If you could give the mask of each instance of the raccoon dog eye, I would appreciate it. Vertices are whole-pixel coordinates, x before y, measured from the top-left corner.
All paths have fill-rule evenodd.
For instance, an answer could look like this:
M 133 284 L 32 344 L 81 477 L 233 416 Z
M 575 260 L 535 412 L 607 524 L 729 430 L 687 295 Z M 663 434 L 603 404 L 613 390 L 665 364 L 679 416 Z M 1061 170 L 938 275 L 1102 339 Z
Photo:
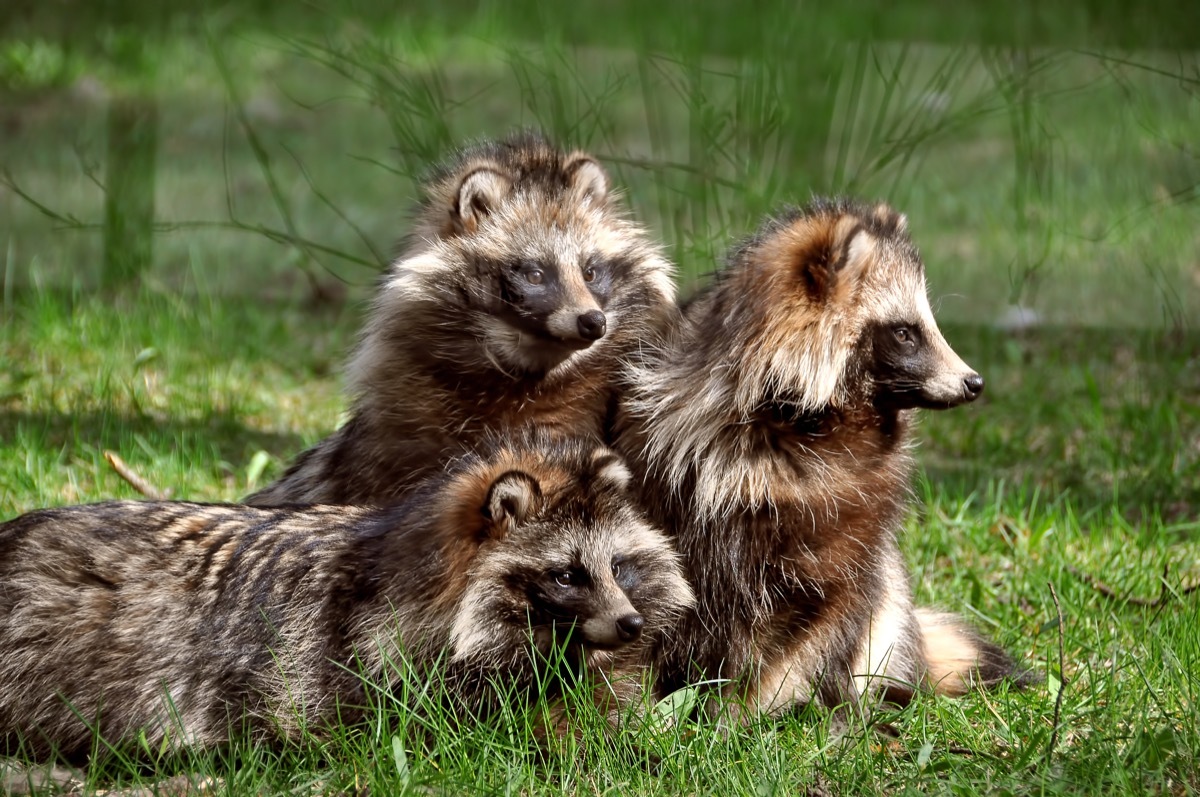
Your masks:
M 544 279 L 544 273 L 538 269 L 533 269 L 525 274 L 526 281 L 534 285 L 541 285 Z
M 596 278 L 596 269 L 590 266 L 587 266 L 583 268 L 582 274 L 584 281 L 590 283 Z
M 906 344 L 914 342 L 913 336 L 909 329 L 905 327 L 898 327 L 893 330 L 898 343 Z
M 621 571 L 620 563 L 614 562 L 611 567 L 613 578 L 619 578 Z
M 569 571 L 566 571 L 555 574 L 555 583 L 561 587 L 567 588 L 573 585 L 572 575 Z

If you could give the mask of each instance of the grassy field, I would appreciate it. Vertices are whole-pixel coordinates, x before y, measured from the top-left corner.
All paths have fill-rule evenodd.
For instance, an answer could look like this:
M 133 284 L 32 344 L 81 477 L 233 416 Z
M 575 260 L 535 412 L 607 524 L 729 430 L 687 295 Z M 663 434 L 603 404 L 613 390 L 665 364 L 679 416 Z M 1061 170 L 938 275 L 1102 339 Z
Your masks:
M 453 142 L 533 123 L 601 154 L 626 189 L 635 212 L 666 240 L 688 286 L 701 281 L 731 241 L 778 204 L 837 189 L 887 198 L 910 215 L 948 339 L 989 381 L 984 400 L 960 410 L 926 414 L 919 431 L 921 472 L 903 542 L 919 600 L 966 614 L 1047 680 L 1028 690 L 926 700 L 880 718 L 899 731 L 894 740 L 856 729 L 835 740 L 820 716 L 789 717 L 726 734 L 692 724 L 607 744 L 589 727 L 580 748 L 541 753 L 520 718 L 451 731 L 390 712 L 339 739 L 278 750 L 239 745 L 227 754 L 95 770 L 83 791 L 151 785 L 178 774 L 220 778 L 216 793 L 790 794 L 795 793 L 1200 793 L 1200 591 L 1200 482 L 1200 235 L 1196 212 L 1200 164 L 1193 139 L 1199 113 L 1197 55 L 882 43 L 811 47 L 805 64 L 781 56 L 792 27 L 762 39 L 759 58 L 680 43 L 650 55 L 635 46 L 505 37 L 487 16 L 456 30 L 338 24 L 321 33 L 251 34 L 165 36 L 145 72 L 131 77 L 102 57 L 59 50 L 49 39 L 8 57 L 0 142 L 3 277 L 0 310 L 0 518 L 43 506 L 137 495 L 104 461 L 107 449 L 175 498 L 233 501 L 276 475 L 295 453 L 335 428 L 342 408 L 339 372 L 379 265 L 402 230 L 413 178 Z M 116 292 L 97 292 L 103 170 L 105 97 L 124 90 L 156 97 L 160 112 L 155 263 L 138 283 Z M 1014 303 L 1034 312 L 1039 322 L 1019 332 L 997 326 Z M 282 246 L 260 227 L 293 239 Z

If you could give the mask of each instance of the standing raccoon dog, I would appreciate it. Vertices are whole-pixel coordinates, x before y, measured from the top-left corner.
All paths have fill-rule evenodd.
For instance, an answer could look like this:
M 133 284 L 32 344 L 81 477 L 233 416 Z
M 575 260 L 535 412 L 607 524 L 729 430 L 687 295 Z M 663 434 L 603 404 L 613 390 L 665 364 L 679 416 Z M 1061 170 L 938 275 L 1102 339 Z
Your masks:
M 280 480 L 246 499 L 249 504 L 264 506 L 291 503 L 374 503 L 394 498 L 456 453 L 467 450 L 488 432 L 532 426 L 574 434 L 602 436 L 614 399 L 614 383 L 622 363 L 646 341 L 656 339 L 675 314 L 672 270 L 642 229 L 628 220 L 610 192 L 606 173 L 595 160 L 581 152 L 564 153 L 530 132 L 463 151 L 429 180 L 412 238 L 381 287 L 348 370 L 352 417 L 340 430 L 300 456 Z
M 979 397 L 984 382 L 947 345 L 930 312 L 921 258 L 907 235 L 905 217 L 885 206 L 821 200 L 772 220 L 736 250 L 713 286 L 688 305 L 682 324 L 665 346 L 637 365 L 622 407 L 619 444 L 645 488 L 643 504 L 676 541 L 699 602 L 657 645 L 658 675 L 663 692 L 710 677 L 732 679 L 728 692 L 753 710 L 771 712 L 814 701 L 830 706 L 854 702 L 869 692 L 903 700 L 919 685 L 951 695 L 1016 674 L 1011 658 L 954 616 L 915 608 L 896 537 L 905 511 L 912 466 L 907 443 L 912 408 L 950 408 Z
M 288 738 L 360 717 L 370 698 L 363 677 L 396 695 L 419 692 L 440 671 L 456 711 L 485 712 L 508 690 L 531 698 L 538 684 L 563 684 L 554 675 L 597 673 L 602 677 L 641 659 L 641 636 L 658 631 L 693 600 L 676 555 L 663 535 L 645 522 L 628 495 L 629 470 L 609 449 L 562 440 L 544 445 L 498 446 L 487 458 L 469 456 L 392 508 L 314 507 L 259 509 L 227 505 L 122 502 L 37 511 L 0 525 L 0 738 L 11 755 L 23 739 L 25 754 L 84 757 L 92 747 L 92 724 L 110 744 L 130 743 L 144 730 L 150 747 L 219 744 L 235 732 Z M 614 685 L 602 682 L 597 700 L 606 697 Z

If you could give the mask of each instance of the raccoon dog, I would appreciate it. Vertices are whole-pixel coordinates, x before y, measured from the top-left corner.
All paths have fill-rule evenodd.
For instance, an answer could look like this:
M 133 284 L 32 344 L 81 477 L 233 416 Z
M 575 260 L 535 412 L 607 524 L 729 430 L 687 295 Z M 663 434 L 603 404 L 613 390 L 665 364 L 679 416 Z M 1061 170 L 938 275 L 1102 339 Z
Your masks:
M 93 725 L 109 743 L 123 744 L 145 732 L 150 748 L 217 745 L 235 732 L 287 738 L 359 717 L 370 696 L 361 676 L 399 696 L 440 673 L 455 709 L 477 715 L 494 707 L 502 691 L 532 697 L 535 687 L 551 692 L 568 673 L 610 675 L 643 656 L 640 639 L 659 630 L 693 600 L 676 555 L 665 537 L 635 510 L 628 488 L 629 470 L 610 450 L 587 443 L 563 441 L 497 445 L 485 457 L 469 455 L 389 509 L 325 506 L 261 509 L 230 505 L 120 502 L 32 512 L 0 526 L 0 735 L 11 754 L 22 739 L 25 753 L 80 759 L 90 751 Z
M 1016 673 L 1010 657 L 953 616 L 915 608 L 896 538 L 906 507 L 912 465 L 907 444 L 913 408 L 951 408 L 979 397 L 984 381 L 955 354 L 938 330 L 927 300 L 923 264 L 906 231 L 906 218 L 885 205 L 869 206 L 846 200 L 820 200 L 772 219 L 738 249 L 712 286 L 687 306 L 684 320 L 666 345 L 636 366 L 622 409 L 619 442 L 644 490 L 643 503 L 677 543 L 698 603 L 657 646 L 660 687 L 664 692 L 704 679 L 732 679 L 727 692 L 757 711 L 772 712 L 803 703 L 852 704 L 866 692 L 902 700 L 918 685 L 953 695 Z
M 413 235 L 381 286 L 347 371 L 353 410 L 349 421 L 334 434 L 300 456 L 280 480 L 246 499 L 249 504 L 264 506 L 292 503 L 374 503 L 394 498 L 455 453 L 469 448 L 487 432 L 531 426 L 600 438 L 613 404 L 615 377 L 625 359 L 667 326 L 675 314 L 672 269 L 642 229 L 626 218 L 599 163 L 582 152 L 562 152 L 530 132 L 495 143 L 485 143 L 462 152 L 437 171 L 427 185 Z

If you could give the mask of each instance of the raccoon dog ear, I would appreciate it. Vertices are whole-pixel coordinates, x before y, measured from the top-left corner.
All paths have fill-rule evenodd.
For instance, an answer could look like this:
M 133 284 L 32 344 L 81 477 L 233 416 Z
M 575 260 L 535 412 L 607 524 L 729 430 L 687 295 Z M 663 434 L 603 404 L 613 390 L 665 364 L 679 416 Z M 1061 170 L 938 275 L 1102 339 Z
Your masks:
M 540 485 L 534 477 L 522 471 L 512 470 L 502 474 L 494 480 L 489 490 L 483 509 L 483 514 L 492 522 L 491 534 L 503 533 L 513 526 L 523 523 L 533 512 L 541 495 Z
M 592 461 L 597 477 L 610 483 L 623 490 L 628 489 L 632 481 L 632 474 L 623 460 L 611 450 L 606 448 L 598 448 L 592 455 Z
M 508 177 L 492 169 L 484 167 L 476 170 L 467 175 L 460 184 L 452 214 L 458 232 L 470 234 L 476 230 L 481 219 L 493 211 L 505 198 L 511 190 L 512 182 Z
M 597 201 L 602 201 L 607 197 L 609 189 L 609 181 L 606 173 L 599 163 L 589 157 L 582 155 L 578 155 L 567 163 L 565 167 L 576 193 L 579 198 L 589 197 Z
M 788 242 L 796 271 L 813 299 L 821 301 L 832 299 L 835 295 L 847 290 L 852 283 L 861 276 L 872 260 L 876 245 L 874 239 L 852 215 L 838 218 L 823 218 L 809 219 L 803 228 L 793 230 Z
M 906 215 L 895 210 L 886 203 L 881 202 L 874 206 L 872 214 L 876 222 L 885 229 L 889 229 L 896 233 L 903 234 L 907 232 L 907 219 Z

